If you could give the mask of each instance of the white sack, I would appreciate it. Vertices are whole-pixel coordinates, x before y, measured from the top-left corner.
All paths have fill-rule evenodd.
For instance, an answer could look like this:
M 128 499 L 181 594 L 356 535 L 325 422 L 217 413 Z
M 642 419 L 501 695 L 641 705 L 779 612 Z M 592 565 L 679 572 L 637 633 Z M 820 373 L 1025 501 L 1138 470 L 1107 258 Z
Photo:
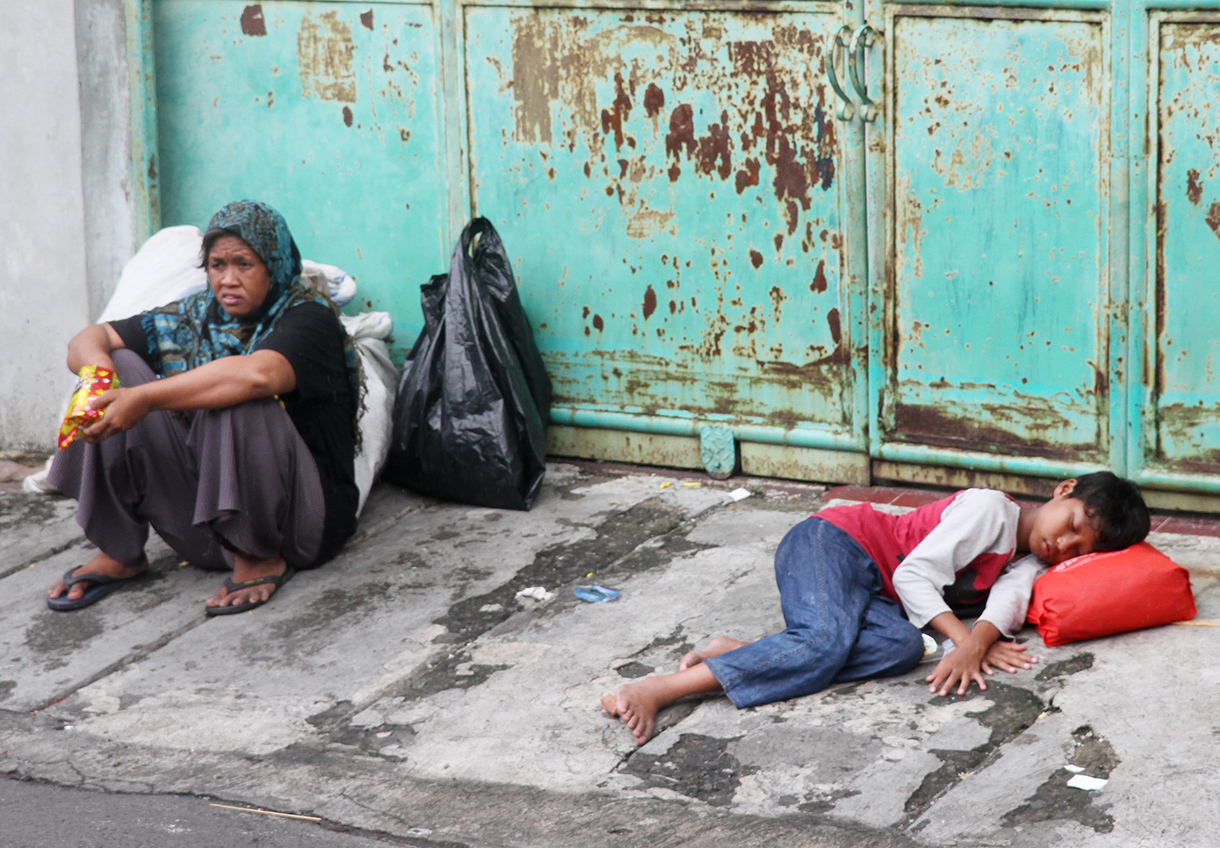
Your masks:
M 195 226 L 185 225 L 162 229 L 149 238 L 135 255 L 124 267 L 114 293 L 96 323 L 101 323 L 126 318 L 201 291 L 207 286 L 207 276 L 200 264 L 201 258 L 202 233 Z
M 366 390 L 363 409 L 358 413 L 357 426 L 361 436 L 361 446 L 355 458 L 355 480 L 360 493 L 358 515 L 362 510 L 372 486 L 380 473 L 388 455 L 392 433 L 392 415 L 399 374 L 390 360 L 386 341 L 393 329 L 392 317 L 387 312 L 369 312 L 352 317 L 342 316 L 341 321 L 354 342 L 365 377 Z
M 305 259 L 302 263 L 302 282 L 330 298 L 340 308 L 346 305 L 354 298 L 357 287 L 356 281 L 345 272 L 335 266 L 318 263 Z

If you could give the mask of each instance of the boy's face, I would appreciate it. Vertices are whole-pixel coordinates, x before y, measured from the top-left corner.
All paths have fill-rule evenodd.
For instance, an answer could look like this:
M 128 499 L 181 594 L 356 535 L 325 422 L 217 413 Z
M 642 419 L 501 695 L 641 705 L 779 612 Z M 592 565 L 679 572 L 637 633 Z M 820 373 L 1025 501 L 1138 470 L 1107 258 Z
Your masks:
M 1083 502 L 1071 496 L 1076 481 L 1070 478 L 1057 485 L 1052 498 L 1038 510 L 1030 531 L 1029 542 L 1030 552 L 1052 565 L 1092 552 L 1096 539 L 1096 529 L 1087 514 Z

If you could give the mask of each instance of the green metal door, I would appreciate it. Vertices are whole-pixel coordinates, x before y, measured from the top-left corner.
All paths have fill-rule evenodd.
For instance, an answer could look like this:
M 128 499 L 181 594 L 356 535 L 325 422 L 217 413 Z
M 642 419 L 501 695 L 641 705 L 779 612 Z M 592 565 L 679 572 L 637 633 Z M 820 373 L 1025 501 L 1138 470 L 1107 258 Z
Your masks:
M 390 311 L 397 322 L 397 336 L 410 341 L 421 326 L 417 285 L 442 268 L 447 257 L 445 221 L 447 215 L 436 14 L 429 4 L 394 2 L 268 2 L 251 4 L 235 0 L 155 0 L 152 5 L 155 63 L 158 167 L 161 223 L 205 226 L 212 213 L 229 200 L 251 196 L 269 202 L 285 214 L 304 257 L 342 267 L 359 281 L 359 308 Z
M 1123 387 L 1115 372 L 1121 367 L 1125 296 L 1111 269 L 1111 221 L 1115 204 L 1111 170 L 1112 21 L 1104 9 L 975 8 L 956 4 L 879 4 L 872 10 L 885 56 L 881 116 L 875 123 L 881 152 L 869 159 L 870 176 L 885 206 L 868 212 L 879 261 L 874 263 L 873 456 L 888 460 L 1054 476 L 1122 459 L 1122 431 L 1111 415 Z
M 1134 115 L 1147 117 L 1135 123 L 1137 149 L 1149 151 L 1133 163 L 1132 276 L 1139 283 L 1135 297 L 1133 363 L 1142 377 L 1132 396 L 1132 437 L 1129 451 L 1131 471 L 1145 485 L 1214 492 L 1220 483 L 1220 341 L 1215 328 L 1220 309 L 1220 124 L 1216 103 L 1220 90 L 1220 13 L 1170 9 L 1164 2 L 1138 16 L 1133 40 L 1142 47 L 1135 56 L 1137 67 L 1146 72 L 1146 85 L 1133 86 Z
M 870 126 L 868 148 L 871 338 L 870 352 L 871 454 L 876 460 L 1055 477 L 1106 465 L 1155 489 L 1220 490 L 1220 438 L 1212 324 L 1220 208 L 1213 183 L 1220 169 L 1214 104 L 1220 89 L 1220 15 L 1181 0 L 1040 2 L 869 4 L 863 17 L 880 31 L 867 57 L 881 114 Z
M 856 292 L 844 274 L 843 162 L 829 90 L 821 76 L 824 32 L 835 26 L 837 10 L 825 7 L 769 12 L 548 8 L 463 4 L 473 207 L 505 231 L 556 389 L 553 422 L 692 435 L 707 423 L 727 425 L 739 440 L 864 451 L 864 382 L 856 379 L 857 348 L 863 346 L 862 279 Z

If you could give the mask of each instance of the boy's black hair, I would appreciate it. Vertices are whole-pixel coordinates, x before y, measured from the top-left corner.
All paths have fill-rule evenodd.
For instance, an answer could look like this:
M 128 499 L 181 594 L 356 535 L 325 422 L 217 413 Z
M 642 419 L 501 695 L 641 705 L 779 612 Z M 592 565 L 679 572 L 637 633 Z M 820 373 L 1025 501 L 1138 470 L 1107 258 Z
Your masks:
M 1096 536 L 1094 550 L 1100 552 L 1119 550 L 1144 540 L 1150 530 L 1150 518 L 1148 510 L 1136 486 L 1108 471 L 1102 471 L 1079 476 L 1069 496 L 1083 502 L 1086 513 L 1095 524 Z

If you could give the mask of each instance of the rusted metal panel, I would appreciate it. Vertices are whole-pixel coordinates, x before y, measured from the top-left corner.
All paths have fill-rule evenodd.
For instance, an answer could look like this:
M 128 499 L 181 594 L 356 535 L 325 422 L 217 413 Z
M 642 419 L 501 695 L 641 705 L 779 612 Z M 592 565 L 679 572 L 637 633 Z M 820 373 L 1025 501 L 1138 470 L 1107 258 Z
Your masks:
M 827 14 L 490 8 L 467 6 L 466 17 L 472 192 L 478 213 L 494 219 L 509 246 L 555 387 L 557 407 L 749 423 L 781 430 L 808 428 L 855 438 L 862 424 L 852 418 L 854 346 L 863 343 L 847 310 L 840 203 L 841 148 L 830 95 L 820 73 L 824 35 L 837 22 Z
M 552 425 L 547 430 L 547 456 L 570 457 L 662 466 L 672 468 L 702 469 L 699 438 L 598 428 L 582 428 Z
M 870 482 L 869 458 L 866 454 L 844 451 L 832 451 L 809 448 L 796 448 L 784 445 L 764 444 L 746 441 L 740 444 L 741 460 L 741 472 L 747 475 L 817 482 L 831 481 L 865 485 Z
M 1147 372 L 1154 402 L 1145 425 L 1152 440 L 1150 461 L 1157 466 L 1181 472 L 1220 474 L 1220 337 L 1216 335 L 1214 316 L 1220 315 L 1220 288 L 1216 283 L 1216 269 L 1220 267 L 1220 120 L 1215 105 L 1220 86 L 1220 22 L 1183 22 L 1167 20 L 1159 28 L 1154 136 L 1157 146 L 1155 181 L 1154 294 L 1153 359 Z
M 882 441 L 1022 457 L 1105 462 L 1109 452 L 1109 57 L 1105 19 L 1092 13 L 935 10 L 926 7 L 917 14 L 893 14 L 888 23 L 891 56 L 889 178 L 892 219 L 884 296 L 884 368 L 879 427 Z
M 154 0 L 162 223 L 204 225 L 222 203 L 245 196 L 265 200 L 284 212 L 304 256 L 340 266 L 359 280 L 359 297 L 353 308 L 391 311 L 400 343 L 410 344 L 420 326 L 418 286 L 447 265 L 444 222 L 448 206 L 443 184 L 436 25 L 431 6 L 398 3 L 236 2 L 229 0 Z

